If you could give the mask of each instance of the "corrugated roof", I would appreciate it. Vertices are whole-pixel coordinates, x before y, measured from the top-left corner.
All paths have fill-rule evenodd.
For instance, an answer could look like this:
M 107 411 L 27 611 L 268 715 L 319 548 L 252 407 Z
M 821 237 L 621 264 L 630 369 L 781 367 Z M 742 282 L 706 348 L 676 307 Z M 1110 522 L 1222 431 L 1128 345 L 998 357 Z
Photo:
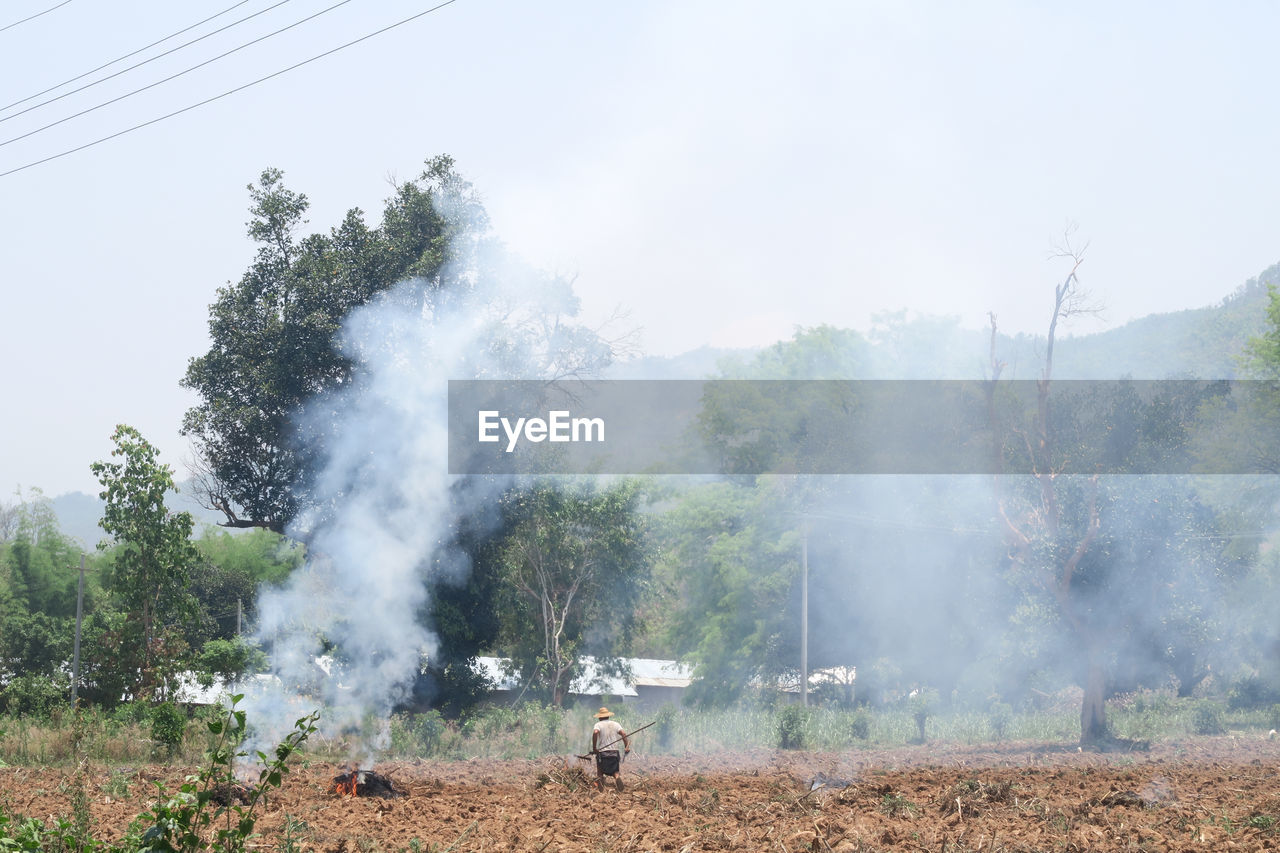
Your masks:
M 693 667 L 675 661 L 656 659 L 633 658 L 624 660 L 629 666 L 632 673 L 632 683 L 638 687 L 648 686 L 661 687 L 687 687 L 692 683 Z
M 479 674 L 491 682 L 496 690 L 516 690 L 521 686 L 515 676 L 507 673 L 505 667 L 506 659 L 495 657 L 482 656 L 475 659 L 475 667 Z
M 619 677 L 602 674 L 599 667 L 594 659 L 589 657 L 583 657 L 583 672 L 570 684 L 569 693 L 579 695 L 605 695 L 627 697 L 635 697 L 639 695 L 632 685 Z
M 265 690 L 279 684 L 279 679 L 269 674 L 257 674 L 249 676 L 244 682 L 229 685 L 220 678 L 215 677 L 211 685 L 206 688 L 200 684 L 196 673 L 189 671 L 178 674 L 178 685 L 171 698 L 174 702 L 186 704 L 215 705 L 226 704 L 233 693 Z
M 630 669 L 632 677 L 627 679 L 602 674 L 596 661 L 590 657 L 583 657 L 583 673 L 573 680 L 568 692 L 574 695 L 609 695 L 625 697 L 638 697 L 637 687 L 660 687 L 681 688 L 688 687 L 692 680 L 692 668 L 675 661 L 656 659 L 631 658 L 622 660 Z M 506 660 L 498 657 L 478 657 L 476 661 L 477 669 L 495 685 L 497 690 L 518 690 L 521 685 L 515 677 L 506 673 Z

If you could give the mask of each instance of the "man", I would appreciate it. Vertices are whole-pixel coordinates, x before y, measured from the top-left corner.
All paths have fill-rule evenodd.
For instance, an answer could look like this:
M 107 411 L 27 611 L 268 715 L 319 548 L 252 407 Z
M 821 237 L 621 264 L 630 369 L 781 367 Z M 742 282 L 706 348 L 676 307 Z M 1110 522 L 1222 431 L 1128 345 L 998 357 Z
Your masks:
M 592 734 L 591 753 L 596 756 L 597 788 L 602 790 L 605 776 L 614 776 L 617 790 L 622 792 L 621 764 L 622 756 L 630 753 L 629 737 L 620 725 L 612 719 L 613 714 L 605 707 L 601 707 L 595 716 L 598 722 L 594 724 Z M 624 748 L 622 755 L 617 750 L 616 745 L 620 740 Z

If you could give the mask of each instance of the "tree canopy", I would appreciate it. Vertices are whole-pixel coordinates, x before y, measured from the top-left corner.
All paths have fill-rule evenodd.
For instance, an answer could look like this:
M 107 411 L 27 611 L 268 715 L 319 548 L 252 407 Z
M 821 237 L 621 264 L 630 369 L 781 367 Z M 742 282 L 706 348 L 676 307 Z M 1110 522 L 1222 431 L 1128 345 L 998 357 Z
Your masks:
M 105 586 L 127 617 L 116 643 L 119 659 L 137 661 L 133 695 L 141 696 L 164 680 L 157 671 L 179 660 L 184 643 L 179 626 L 195 616 L 195 602 L 187 586 L 198 554 L 190 539 L 194 524 L 189 512 L 170 513 L 165 503 L 166 494 L 175 488 L 171 469 L 158 461 L 159 451 L 131 426 L 119 425 L 112 437 L 116 462 L 99 461 L 90 466 L 104 488 L 99 496 L 106 502 L 101 526 L 118 544 Z
M 496 549 L 502 585 L 499 642 L 520 669 L 522 679 L 557 706 L 563 703 L 573 678 L 581 673 L 583 655 L 592 655 L 606 672 L 616 668 L 616 658 L 626 650 L 634 632 L 640 599 L 647 586 L 649 571 L 638 485 L 629 481 L 605 488 L 547 480 L 509 491 L 502 500 L 503 532 Z
M 353 366 L 334 340 L 350 310 L 410 278 L 419 284 L 402 293 L 426 310 L 453 290 L 466 291 L 473 281 L 479 246 L 489 239 L 487 216 L 472 186 L 458 175 L 449 156 L 431 158 L 419 178 L 395 185 L 377 227 L 369 228 L 360 209 L 351 209 L 340 225 L 326 234 L 300 235 L 310 200 L 286 187 L 280 169 L 267 169 L 249 190 L 252 203 L 247 234 L 260 246 L 255 259 L 238 283 L 221 288 L 210 310 L 209 329 L 212 343 L 208 352 L 191 360 L 181 385 L 197 392 L 201 401 L 184 416 L 183 433 L 192 439 L 198 457 L 199 487 L 207 504 L 223 513 L 228 527 L 266 527 L 280 534 L 309 502 L 315 460 L 324 454 L 325 429 L 314 430 L 301 441 L 296 420 L 305 402 L 351 381 Z

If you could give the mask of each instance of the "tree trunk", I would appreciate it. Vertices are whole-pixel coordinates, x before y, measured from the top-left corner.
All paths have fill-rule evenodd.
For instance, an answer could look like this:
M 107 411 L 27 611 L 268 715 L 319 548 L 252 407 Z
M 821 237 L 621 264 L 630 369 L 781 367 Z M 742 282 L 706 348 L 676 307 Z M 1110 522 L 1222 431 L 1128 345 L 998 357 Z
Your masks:
M 1088 658 L 1081 715 L 1081 746 L 1099 744 L 1109 737 L 1105 715 L 1105 671 L 1100 653 L 1091 649 Z

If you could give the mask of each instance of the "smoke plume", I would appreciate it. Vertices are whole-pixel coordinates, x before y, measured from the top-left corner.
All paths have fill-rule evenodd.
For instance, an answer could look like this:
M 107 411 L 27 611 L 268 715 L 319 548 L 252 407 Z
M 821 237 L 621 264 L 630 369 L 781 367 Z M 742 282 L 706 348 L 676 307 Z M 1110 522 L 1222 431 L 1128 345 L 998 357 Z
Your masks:
M 300 716 L 321 708 L 320 733 L 345 736 L 361 746 L 351 758 L 368 766 L 387 742 L 390 711 L 406 696 L 424 660 L 435 652 L 435 640 L 420 621 L 432 579 L 468 570 L 466 556 L 451 544 L 454 519 L 490 501 L 497 484 L 479 479 L 461 481 L 447 472 L 447 384 L 450 379 L 507 376 L 537 377 L 585 368 L 608 355 L 608 348 L 593 333 L 564 322 L 578 307 L 567 282 L 535 275 L 496 252 L 470 247 L 470 265 L 445 277 L 454 283 L 446 290 L 420 280 L 406 281 L 350 314 L 339 339 L 344 353 L 355 364 L 354 381 L 311 402 L 296 427 L 300 439 L 318 448 L 323 462 L 312 486 L 312 506 L 289 531 L 308 545 L 308 561 L 280 587 L 261 590 L 256 640 L 270 652 L 271 678 L 258 678 L 244 700 L 260 750 L 279 740 Z M 333 654 L 326 673 L 316 662 L 327 651 Z

